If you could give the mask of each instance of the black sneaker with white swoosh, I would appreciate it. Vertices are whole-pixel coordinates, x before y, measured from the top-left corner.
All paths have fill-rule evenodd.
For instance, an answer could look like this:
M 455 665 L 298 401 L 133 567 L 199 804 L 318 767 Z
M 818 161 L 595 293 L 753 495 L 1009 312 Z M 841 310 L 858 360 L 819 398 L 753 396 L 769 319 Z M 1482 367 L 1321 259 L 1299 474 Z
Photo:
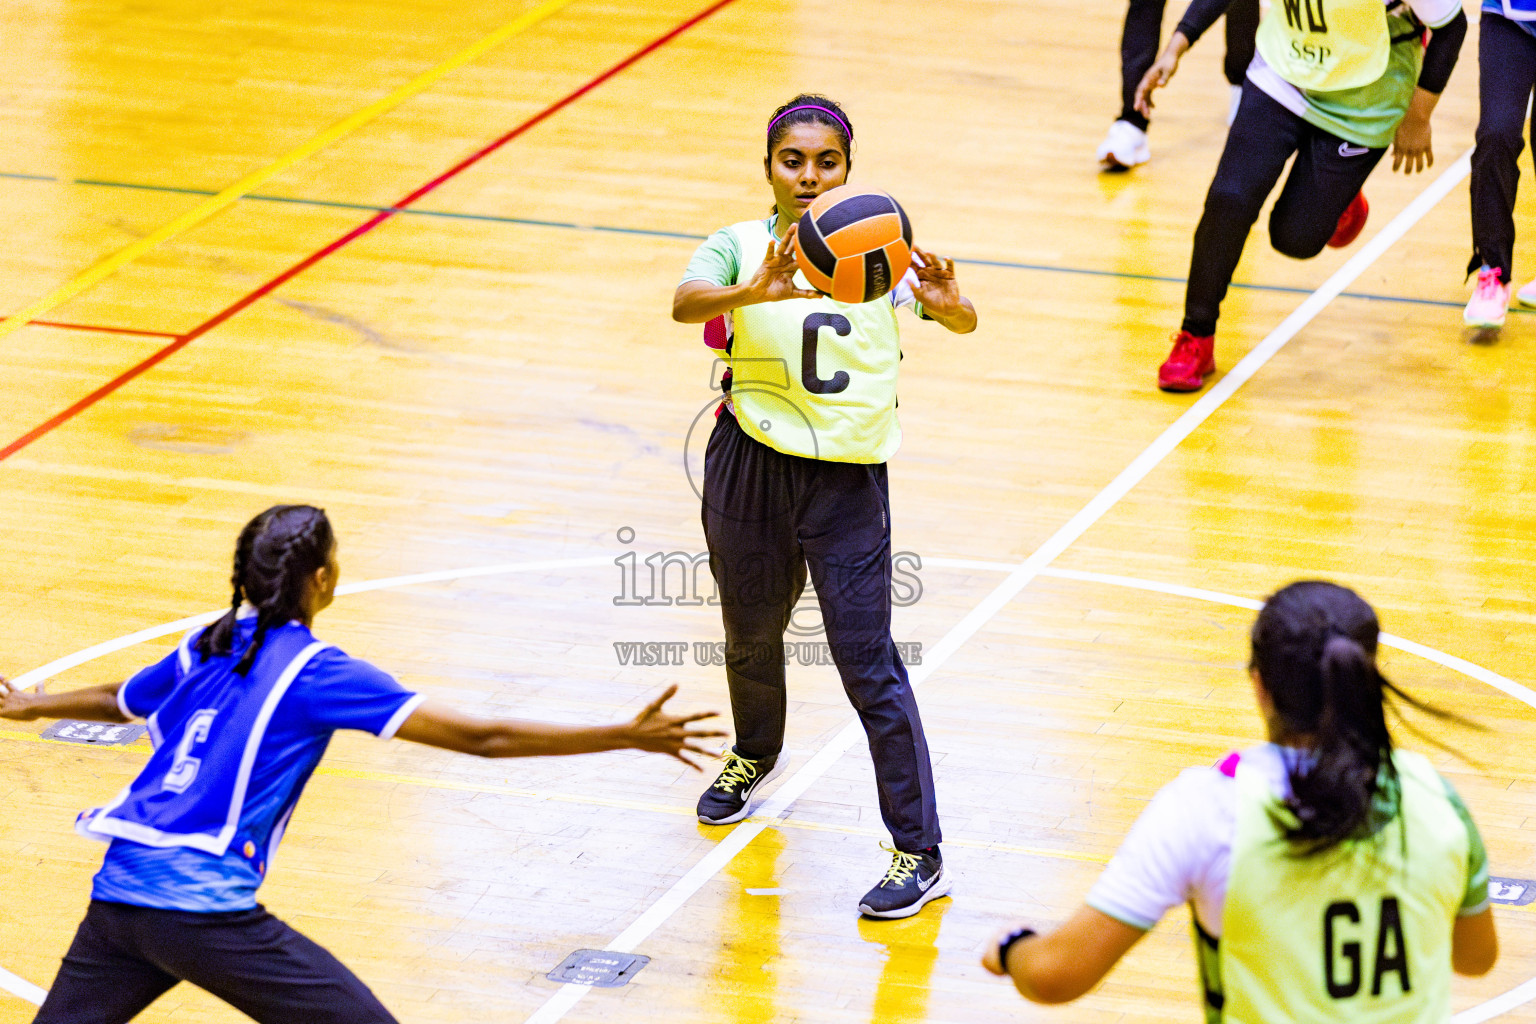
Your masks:
M 702 823 L 715 825 L 730 824 L 746 818 L 751 811 L 751 798 L 759 789 L 782 774 L 788 761 L 782 755 L 760 759 L 748 759 L 731 750 L 722 755 L 726 765 L 712 785 L 700 797 L 697 806 L 697 816 Z
M 916 915 L 926 903 L 949 894 L 953 882 L 944 869 L 941 857 L 923 853 L 907 853 L 882 844 L 892 855 L 892 863 L 884 878 L 864 896 L 859 905 L 860 912 L 871 917 L 893 919 Z

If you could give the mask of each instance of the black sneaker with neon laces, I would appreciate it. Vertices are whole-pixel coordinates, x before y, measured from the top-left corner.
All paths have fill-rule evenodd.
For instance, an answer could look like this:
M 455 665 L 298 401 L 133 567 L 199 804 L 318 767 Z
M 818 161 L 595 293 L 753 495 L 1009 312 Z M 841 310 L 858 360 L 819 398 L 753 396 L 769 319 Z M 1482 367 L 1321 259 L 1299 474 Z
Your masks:
M 884 878 L 864 896 L 859 905 L 860 913 L 877 918 L 902 918 L 914 915 L 928 902 L 949 894 L 953 882 L 943 867 L 941 857 L 926 853 L 907 853 L 881 843 L 882 847 L 892 853 L 892 863 Z
M 751 810 L 750 799 L 760 787 L 778 777 L 787 762 L 780 756 L 758 759 L 749 759 L 738 754 L 733 750 L 723 754 L 726 765 L 710 788 L 700 796 L 697 806 L 697 816 L 702 823 L 718 825 L 734 823 L 747 817 Z

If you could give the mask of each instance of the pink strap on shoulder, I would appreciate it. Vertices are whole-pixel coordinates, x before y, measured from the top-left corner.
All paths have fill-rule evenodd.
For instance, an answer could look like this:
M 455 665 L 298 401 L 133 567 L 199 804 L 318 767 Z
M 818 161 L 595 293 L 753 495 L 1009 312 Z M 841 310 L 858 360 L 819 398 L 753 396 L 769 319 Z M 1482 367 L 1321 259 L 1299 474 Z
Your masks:
M 1219 771 L 1228 778 L 1235 778 L 1236 770 L 1241 759 L 1241 752 L 1234 751 L 1225 756 L 1217 765 Z

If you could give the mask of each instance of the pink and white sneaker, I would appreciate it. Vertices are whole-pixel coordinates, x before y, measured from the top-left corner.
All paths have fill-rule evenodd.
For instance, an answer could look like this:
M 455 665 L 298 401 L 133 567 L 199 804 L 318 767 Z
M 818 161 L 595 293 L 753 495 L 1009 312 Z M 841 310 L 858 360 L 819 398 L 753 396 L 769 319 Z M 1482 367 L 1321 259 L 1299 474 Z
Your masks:
M 1517 301 L 1523 306 L 1536 308 L 1536 279 L 1534 279 L 1518 290 L 1516 297 Z
M 1464 321 L 1467 326 L 1487 329 L 1502 327 L 1505 321 L 1510 297 L 1509 286 L 1501 282 L 1502 271 L 1485 265 L 1479 269 L 1473 294 L 1465 309 Z

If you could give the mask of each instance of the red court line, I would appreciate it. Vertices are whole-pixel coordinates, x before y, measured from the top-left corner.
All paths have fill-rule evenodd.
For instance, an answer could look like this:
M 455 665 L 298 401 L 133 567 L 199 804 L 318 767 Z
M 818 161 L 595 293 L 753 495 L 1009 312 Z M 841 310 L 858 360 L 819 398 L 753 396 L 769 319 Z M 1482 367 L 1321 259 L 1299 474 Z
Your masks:
M 393 204 L 240 299 L 149 357 L 1 449 L 1 462 L 98 402 L 317 263 L 369 232 L 483 159 L 728 5 L 735 0 L 719 0 L 643 47 Z
M 31 325 L 64 329 L 148 337 L 176 339 L 182 336 L 175 332 L 156 331 L 114 326 L 81 324 L 36 320 L 31 320 Z M 9 319 L 0 316 L 0 320 Z

